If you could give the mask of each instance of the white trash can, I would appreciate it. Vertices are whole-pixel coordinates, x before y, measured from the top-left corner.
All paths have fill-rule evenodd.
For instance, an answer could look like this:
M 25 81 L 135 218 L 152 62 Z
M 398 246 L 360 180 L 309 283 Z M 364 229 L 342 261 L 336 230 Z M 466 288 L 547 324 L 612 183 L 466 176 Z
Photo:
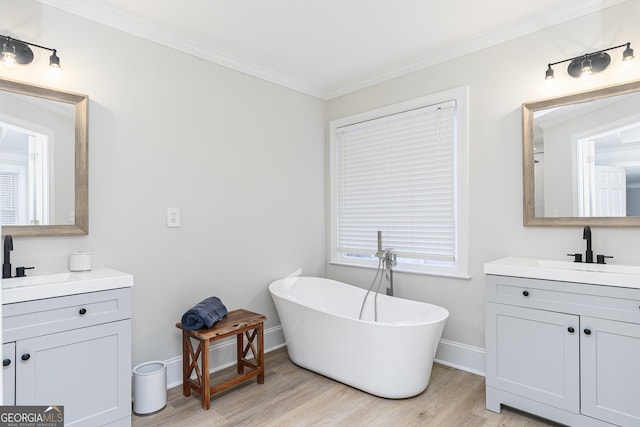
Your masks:
M 166 367 L 165 363 L 161 361 L 151 361 L 140 364 L 133 368 L 133 412 L 137 414 L 149 414 L 161 410 L 166 406 L 167 400 L 167 390 Z

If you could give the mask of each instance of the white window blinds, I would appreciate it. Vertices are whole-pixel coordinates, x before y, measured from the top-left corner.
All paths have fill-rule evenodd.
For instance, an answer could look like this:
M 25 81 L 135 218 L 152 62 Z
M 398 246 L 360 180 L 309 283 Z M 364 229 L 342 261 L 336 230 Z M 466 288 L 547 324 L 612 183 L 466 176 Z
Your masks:
M 445 262 L 453 262 L 456 257 L 456 102 L 450 101 L 336 128 L 336 226 L 338 251 L 347 256 L 374 255 L 377 249 L 377 230 L 383 231 L 383 248 L 391 248 L 401 258 Z
M 0 223 L 3 225 L 14 225 L 18 224 L 19 213 L 18 204 L 18 173 L 10 172 L 0 172 Z

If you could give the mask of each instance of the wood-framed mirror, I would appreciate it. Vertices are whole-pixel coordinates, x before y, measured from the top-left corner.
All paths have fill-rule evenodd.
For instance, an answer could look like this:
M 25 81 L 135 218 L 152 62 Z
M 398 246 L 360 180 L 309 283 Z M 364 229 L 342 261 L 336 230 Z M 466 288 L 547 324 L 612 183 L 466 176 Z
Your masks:
M 588 91 L 522 104 L 523 132 L 523 213 L 525 226 L 583 226 L 640 227 L 640 80 Z
M 67 236 L 88 234 L 88 96 L 6 79 L 0 79 L 0 176 L 2 188 L 2 235 L 23 236 Z

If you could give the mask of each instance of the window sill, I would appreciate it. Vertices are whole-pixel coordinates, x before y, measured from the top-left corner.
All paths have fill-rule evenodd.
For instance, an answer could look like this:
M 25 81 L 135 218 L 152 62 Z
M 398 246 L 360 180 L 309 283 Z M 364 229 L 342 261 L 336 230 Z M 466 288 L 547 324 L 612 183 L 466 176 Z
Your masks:
M 411 274 L 429 276 L 442 277 L 456 279 L 468 280 L 472 279 L 472 276 L 465 274 L 443 272 L 433 271 L 426 271 L 422 270 L 399 267 L 393 267 L 393 273 Z M 346 267 L 351 267 L 367 269 L 372 270 L 376 270 L 378 266 L 351 263 L 334 261 L 329 261 L 328 264 Z

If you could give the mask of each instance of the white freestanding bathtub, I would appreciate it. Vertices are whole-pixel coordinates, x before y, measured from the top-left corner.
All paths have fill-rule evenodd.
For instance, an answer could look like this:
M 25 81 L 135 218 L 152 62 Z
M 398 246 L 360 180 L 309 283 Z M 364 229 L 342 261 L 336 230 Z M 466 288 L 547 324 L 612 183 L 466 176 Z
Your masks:
M 378 322 L 374 321 L 374 293 L 369 293 L 362 320 L 358 319 L 366 290 L 329 279 L 309 277 L 293 277 L 275 281 L 268 286 L 280 318 L 290 358 L 295 364 L 377 396 L 388 398 L 405 398 L 417 395 L 426 389 L 429 382 L 434 358 L 440 338 L 449 314 L 447 310 L 439 306 L 378 294 Z

